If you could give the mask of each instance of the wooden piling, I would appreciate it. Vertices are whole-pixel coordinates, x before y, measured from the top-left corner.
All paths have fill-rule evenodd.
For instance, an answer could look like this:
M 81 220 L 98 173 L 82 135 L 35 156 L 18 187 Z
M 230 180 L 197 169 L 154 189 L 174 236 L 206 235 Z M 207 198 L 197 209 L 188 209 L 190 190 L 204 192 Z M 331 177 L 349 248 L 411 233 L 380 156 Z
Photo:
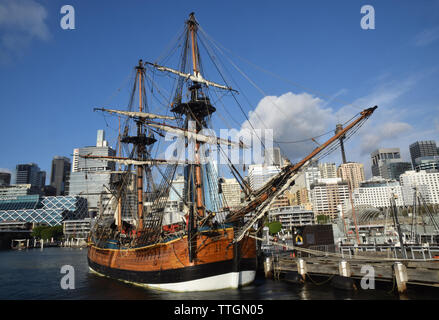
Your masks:
M 303 259 L 301 258 L 297 260 L 297 267 L 298 273 L 302 278 L 303 281 L 307 280 L 306 279 L 307 270 L 306 261 Z
M 271 278 L 272 276 L 272 262 L 271 257 L 266 256 L 264 262 L 264 269 L 265 277 L 267 278 Z
M 339 264 L 339 272 L 340 276 L 346 277 L 350 277 L 351 275 L 351 271 L 349 263 L 345 260 L 341 260 Z
M 398 291 L 400 293 L 405 293 L 407 289 L 407 285 L 408 278 L 407 273 L 407 269 L 404 264 L 400 263 L 401 262 L 396 262 L 394 265 L 394 270 Z

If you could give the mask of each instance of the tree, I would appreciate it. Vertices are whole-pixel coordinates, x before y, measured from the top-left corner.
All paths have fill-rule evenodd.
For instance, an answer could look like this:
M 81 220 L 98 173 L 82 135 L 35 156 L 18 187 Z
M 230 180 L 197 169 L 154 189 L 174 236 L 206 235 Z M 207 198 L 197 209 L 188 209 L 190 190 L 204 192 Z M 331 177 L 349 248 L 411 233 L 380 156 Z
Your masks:
M 318 215 L 317 218 L 317 223 L 320 224 L 325 224 L 329 222 L 329 216 L 325 215 Z
M 58 226 L 38 226 L 32 229 L 32 237 L 47 240 L 53 238 L 57 240 L 61 239 L 63 235 L 63 229 L 62 225 Z

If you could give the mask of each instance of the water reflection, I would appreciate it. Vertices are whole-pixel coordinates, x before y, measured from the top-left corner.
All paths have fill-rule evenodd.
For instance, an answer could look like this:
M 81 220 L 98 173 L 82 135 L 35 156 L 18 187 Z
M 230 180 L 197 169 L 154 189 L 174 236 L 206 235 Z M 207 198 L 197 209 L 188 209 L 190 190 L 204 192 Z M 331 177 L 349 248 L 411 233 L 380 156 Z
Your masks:
M 348 299 L 361 300 L 365 299 L 386 300 L 400 298 L 391 291 L 391 284 L 378 285 L 376 290 L 365 290 L 347 291 L 334 289 L 327 280 L 324 284 L 318 285 L 309 281 L 302 285 L 287 283 L 289 282 L 268 280 L 260 276 L 252 284 L 239 289 L 230 289 L 207 292 L 178 293 L 149 289 L 100 276 L 89 271 L 87 263 L 87 250 L 82 250 L 71 248 L 46 248 L 42 250 L 0 251 L 0 299 L 103 299 L 107 300 L 118 299 L 135 300 L 139 299 L 154 300 L 335 300 L 344 300 Z M 70 265 L 74 267 L 75 273 L 75 290 L 63 290 L 60 286 L 60 281 L 63 275 L 59 272 L 63 265 Z M 404 298 L 411 299 L 439 299 L 439 289 L 435 288 L 410 289 Z

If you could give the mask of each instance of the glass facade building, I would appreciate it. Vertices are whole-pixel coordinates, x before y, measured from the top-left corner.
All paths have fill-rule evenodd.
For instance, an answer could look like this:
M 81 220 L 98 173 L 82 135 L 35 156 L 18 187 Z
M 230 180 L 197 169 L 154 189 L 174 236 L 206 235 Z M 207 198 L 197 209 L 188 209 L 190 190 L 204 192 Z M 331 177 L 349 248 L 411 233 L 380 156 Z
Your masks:
M 78 219 L 82 219 L 88 216 L 87 204 L 86 199 L 78 197 L 70 197 L 66 196 L 56 197 L 42 197 L 38 195 L 25 195 L 21 196 L 4 196 L 0 197 L 0 221 L 20 221 L 45 224 L 52 226 L 59 225 L 65 220 Z
M 52 161 L 50 185 L 56 189 L 56 194 L 57 196 L 61 195 L 65 195 L 66 184 L 69 173 L 71 168 L 70 159 L 65 157 L 55 156 Z

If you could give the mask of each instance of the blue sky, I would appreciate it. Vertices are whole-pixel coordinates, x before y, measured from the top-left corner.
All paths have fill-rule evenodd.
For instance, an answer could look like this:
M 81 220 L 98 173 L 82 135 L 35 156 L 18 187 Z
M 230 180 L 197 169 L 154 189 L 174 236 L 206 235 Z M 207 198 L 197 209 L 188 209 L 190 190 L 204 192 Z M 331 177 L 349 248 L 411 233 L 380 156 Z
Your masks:
M 273 110 L 264 124 L 274 128 L 277 140 L 298 140 L 325 132 L 339 121 L 345 121 L 361 109 L 379 104 L 377 112 L 346 146 L 349 160 L 363 162 L 370 172 L 369 153 L 379 147 L 400 147 L 404 158 L 408 161 L 408 145 L 417 140 L 439 140 L 439 1 L 355 1 L 143 1 L 98 1 L 0 0 L 0 167 L 13 171 L 18 163 L 36 162 L 50 176 L 51 159 L 56 155 L 71 156 L 73 148 L 94 145 L 97 129 L 105 129 L 110 144 L 115 146 L 117 125 L 92 110 L 97 106 L 123 107 L 128 103 L 132 71 L 139 58 L 155 62 L 181 28 L 189 13 L 194 11 L 201 26 L 212 38 L 229 50 L 229 58 L 258 85 L 258 90 L 247 82 L 240 86 L 246 93 L 245 112 Z M 76 30 L 64 30 L 60 27 L 61 7 L 70 3 L 75 9 Z M 368 4 L 375 8 L 375 30 L 364 30 L 360 27 L 361 7 Z M 283 152 L 294 161 L 313 147 L 312 142 L 303 145 L 291 144 L 281 145 Z M 245 117 L 234 107 L 230 110 L 236 123 L 244 124 Z M 279 76 L 274 77 L 252 66 L 240 57 Z M 265 96 L 272 96 L 278 103 L 267 106 Z M 340 162 L 338 153 L 326 160 Z M 151 101 L 151 108 L 159 113 L 163 111 Z M 281 117 L 276 117 L 276 108 L 284 108 Z M 208 69 L 215 81 L 222 82 L 220 78 Z

